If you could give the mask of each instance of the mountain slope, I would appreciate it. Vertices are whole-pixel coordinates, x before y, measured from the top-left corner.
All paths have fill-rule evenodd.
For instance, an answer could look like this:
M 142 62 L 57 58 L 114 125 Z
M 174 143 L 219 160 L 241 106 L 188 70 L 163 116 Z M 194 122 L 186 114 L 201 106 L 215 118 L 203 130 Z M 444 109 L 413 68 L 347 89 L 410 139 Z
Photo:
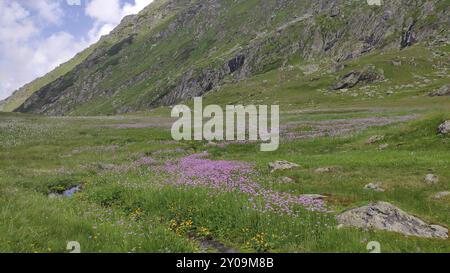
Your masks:
M 31 95 L 45 86 L 56 80 L 75 68 L 79 64 L 85 60 L 94 50 L 95 46 L 91 46 L 78 54 L 73 58 L 69 61 L 59 66 L 55 69 L 48 73 L 42 77 L 36 79 L 17 90 L 9 97 L 0 103 L 0 111 L 8 112 L 12 112 L 25 102 Z
M 366 1 L 322 0 L 318 1 L 268 0 L 225 1 L 221 0 L 167 0 L 156 1 L 136 16 L 127 17 L 111 34 L 98 44 L 92 54 L 73 69 L 56 80 L 42 87 L 20 106 L 16 111 L 61 115 L 85 115 L 122 113 L 148 109 L 163 105 L 170 105 L 220 88 L 228 83 L 246 79 L 282 67 L 288 67 L 293 64 L 311 65 L 313 72 L 315 66 L 325 63 L 339 68 L 342 62 L 381 50 L 399 50 L 418 44 L 426 45 L 434 42 L 448 41 L 449 17 L 449 1 L 400 1 L 388 1 L 381 7 L 367 5 Z

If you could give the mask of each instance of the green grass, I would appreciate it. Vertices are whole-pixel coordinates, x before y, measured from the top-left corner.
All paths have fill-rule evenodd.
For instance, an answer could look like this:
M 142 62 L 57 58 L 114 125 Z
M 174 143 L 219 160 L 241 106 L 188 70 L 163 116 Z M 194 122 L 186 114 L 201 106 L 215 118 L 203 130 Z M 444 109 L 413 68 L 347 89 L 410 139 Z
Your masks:
M 170 124 L 170 107 L 118 116 L 64 117 L 48 117 L 7 113 L 0 114 L 0 252 L 64 252 L 68 241 L 80 241 L 83 252 L 196 252 L 203 251 L 191 235 L 211 237 L 241 252 L 366 252 L 367 241 L 380 241 L 383 252 L 450 252 L 450 240 L 423 239 L 386 232 L 336 228 L 335 215 L 343 210 L 377 201 L 387 201 L 430 223 L 450 226 L 450 199 L 432 199 L 434 193 L 450 190 L 450 138 L 436 135 L 438 124 L 450 117 L 450 99 L 446 97 L 432 98 L 427 96 L 428 92 L 448 83 L 448 79 L 435 73 L 441 70 L 430 66 L 431 61 L 436 61 L 427 48 L 417 46 L 398 52 L 375 52 L 356 61 L 350 61 L 340 75 L 371 63 L 384 71 L 387 81 L 369 85 L 377 95 L 369 96 L 358 86 L 345 93 L 327 91 L 337 77 L 327 72 L 328 67 L 323 65 L 313 74 L 305 75 L 294 61 L 292 70 L 273 70 L 240 82 L 226 84 L 218 91 L 204 97 L 204 104 L 279 104 L 282 112 L 281 123 L 296 122 L 315 122 L 331 120 L 417 115 L 416 121 L 369 128 L 346 136 L 284 141 L 277 152 L 261 153 L 257 144 L 232 144 L 224 148 L 207 146 L 204 142 L 172 142 L 169 130 L 158 127 L 119 129 L 113 125 L 132 123 Z M 205 150 L 209 151 L 213 159 L 240 160 L 255 164 L 257 182 L 269 189 L 296 194 L 324 194 L 328 196 L 328 205 L 334 212 L 322 213 L 303 211 L 299 217 L 254 211 L 246 195 L 236 193 L 219 193 L 200 188 L 178 188 L 166 183 L 171 176 L 146 167 L 129 168 L 135 161 L 149 155 L 161 164 L 168 160 Z M 95 101 L 72 113 L 98 115 L 114 111 L 110 101 Z M 287 160 L 302 165 L 299 169 L 273 174 L 269 173 L 267 164 L 276 160 Z M 49 193 L 66 189 L 80 184 L 84 185 L 83 190 L 72 198 L 58 199 L 47 198 Z M 369 136 L 384 134 L 388 149 L 378 150 L 378 144 L 366 145 Z M 381 193 L 364 191 L 364 185 L 379 181 L 387 191 Z M 430 172 L 439 176 L 440 182 L 434 186 L 425 185 L 422 178 Z M 318 174 L 313 171 L 320 167 L 336 167 L 336 173 Z M 276 181 L 283 176 L 290 176 L 296 182 L 282 185 Z M 312 131 L 314 126 L 303 125 L 293 131 Z M 392 59 L 402 59 L 401 69 L 392 65 Z M 428 79 L 425 84 L 417 83 L 417 74 Z M 130 92 L 139 94 L 144 85 Z M 413 86 L 396 88 L 413 82 Z M 441 51 L 448 52 L 448 47 L 441 47 Z M 396 90 L 388 96 L 386 90 Z M 123 103 L 129 103 L 125 95 Z M 349 96 L 354 92 L 360 95 Z
M 313 139 L 284 143 L 275 153 L 260 153 L 257 145 L 231 145 L 224 148 L 204 146 L 200 143 L 171 143 L 169 131 L 153 128 L 131 129 L 104 128 L 109 124 L 144 122 L 159 113 L 138 114 L 120 117 L 72 118 L 52 118 L 10 114 L 0 114 L 2 152 L 0 156 L 0 252 L 64 252 L 68 241 L 80 241 L 83 252 L 193 252 L 200 251 L 198 242 L 188 238 L 190 233 L 208 236 L 242 252 L 366 252 L 367 241 L 380 241 L 383 252 L 450 252 L 449 240 L 422 239 L 390 233 L 336 228 L 334 215 L 342 210 L 378 200 L 388 201 L 429 222 L 450 226 L 449 199 L 435 200 L 431 198 L 434 193 L 449 189 L 450 173 L 448 168 L 450 139 L 436 135 L 436 127 L 443 120 L 450 117 L 450 113 L 430 111 L 422 119 L 408 123 L 375 128 L 346 137 Z M 304 211 L 298 219 L 285 215 L 260 213 L 252 209 L 245 195 L 234 193 L 211 194 L 210 190 L 198 188 L 177 188 L 164 182 L 169 176 L 156 173 L 151 168 L 141 167 L 118 172 L 103 171 L 106 164 L 129 165 L 144 155 L 150 155 L 162 162 L 194 151 L 209 150 L 213 158 L 242 160 L 255 163 L 260 184 L 278 191 L 291 191 L 295 194 L 312 193 L 327 194 L 331 196 L 329 204 L 335 213 L 316 213 Z M 332 113 L 305 113 L 295 117 L 287 115 L 285 120 L 317 120 L 361 117 L 371 112 L 338 112 Z M 80 183 L 84 184 L 84 190 L 71 199 L 50 199 L 46 195 L 54 189 L 71 187 Z M 301 164 L 302 168 L 271 175 L 267 169 L 268 162 L 283 159 Z M 377 145 L 364 144 L 368 137 L 375 134 L 384 134 L 391 147 L 380 152 Z M 362 190 L 366 183 L 381 181 L 388 191 L 382 193 L 373 193 Z M 423 178 L 430 170 L 439 175 L 441 183 L 432 187 L 424 185 Z M 317 175 L 313 170 L 324 166 L 341 166 L 337 173 Z M 291 184 L 276 184 L 277 177 L 288 175 L 297 182 Z M 388 116 L 399 113 L 381 112 L 375 115 Z M 166 154 L 155 155 L 154 151 L 169 150 Z M 186 149 L 182 153 L 173 151 L 176 147 Z
M 260 65 L 255 76 L 238 82 L 228 80 L 216 91 L 204 96 L 204 104 L 279 104 L 282 112 L 281 122 L 314 122 L 330 120 L 418 115 L 414 121 L 357 131 L 345 136 L 283 141 L 278 152 L 261 153 L 257 144 L 232 144 L 223 148 L 207 146 L 204 142 L 172 142 L 169 130 L 157 127 L 120 129 L 113 125 L 136 123 L 151 123 L 157 125 L 169 122 L 170 108 L 166 107 L 118 116 L 106 116 L 126 107 L 149 108 L 143 103 L 157 98 L 165 87 L 172 85 L 185 67 L 203 68 L 218 65 L 220 58 L 232 57 L 231 49 L 238 43 L 245 47 L 248 40 L 237 38 L 226 43 L 209 39 L 194 42 L 187 30 L 174 38 L 162 41 L 150 48 L 139 35 L 129 46 L 124 46 L 118 54 L 129 54 L 135 67 L 112 62 L 112 76 L 100 84 L 106 88 L 120 85 L 129 77 L 136 76 L 157 61 L 158 56 L 170 57 L 167 64 L 150 77 L 111 98 L 98 98 L 73 109 L 70 117 L 50 117 L 5 113 L 0 114 L 0 252 L 65 252 L 67 241 L 80 241 L 83 252 L 202 252 L 198 241 L 190 236 L 209 237 L 241 252 L 366 252 L 367 241 L 380 241 L 383 252 L 450 252 L 450 240 L 423 239 L 386 232 L 336 228 L 335 215 L 344 210 L 377 201 L 387 201 L 431 223 L 450 227 L 450 198 L 432 199 L 434 193 L 450 190 L 450 138 L 437 135 L 436 130 L 439 124 L 450 117 L 450 97 L 427 97 L 428 93 L 449 82 L 449 78 L 441 73 L 445 67 L 446 56 L 433 56 L 432 51 L 450 52 L 450 46 L 429 48 L 419 45 L 399 51 L 373 52 L 358 59 L 346 62 L 346 69 L 337 73 L 329 73 L 328 60 L 311 60 L 310 64 L 318 64 L 318 71 L 308 75 L 303 73 L 304 59 L 298 56 L 288 60 L 288 67 L 274 69 L 279 61 L 275 56 Z M 203 188 L 181 188 L 170 185 L 166 180 L 175 178 L 149 167 L 132 167 L 135 161 L 148 155 L 162 164 L 168 160 L 208 150 L 212 159 L 239 160 L 255 164 L 257 182 L 267 189 L 296 194 L 324 194 L 328 196 L 329 213 L 302 211 L 299 217 L 254 211 L 246 195 L 238 193 L 219 193 Z M 353 88 L 345 92 L 329 91 L 338 77 L 370 64 L 384 71 L 386 81 Z M 229 2 L 233 20 L 222 19 L 227 29 L 236 29 L 257 1 Z M 277 160 L 286 160 L 300 164 L 302 168 L 271 174 L 267 167 L 268 163 Z M 52 199 L 47 194 L 79 185 L 83 184 L 83 190 L 72 198 Z M 365 142 L 372 135 L 384 135 L 388 149 L 378 150 L 378 144 L 369 145 Z M 371 182 L 381 182 L 386 192 L 368 192 L 362 188 Z M 440 181 L 436 186 L 424 185 L 423 178 L 428 173 L 439 175 Z M 288 21 L 295 12 L 286 10 L 275 18 L 277 25 Z M 318 22 L 326 29 L 334 27 L 333 19 L 320 17 Z M 336 167 L 336 172 L 318 175 L 314 170 L 320 167 Z M 261 47 L 264 52 L 276 51 L 276 45 L 268 40 Z M 167 20 L 147 32 L 163 30 L 174 15 L 170 14 Z M 199 57 L 215 44 L 219 48 L 207 59 Z M 176 52 L 179 46 L 196 42 L 192 50 Z M 291 177 L 296 182 L 289 184 L 276 183 L 283 176 Z M 296 127 L 297 132 L 314 130 L 312 125 Z M 257 25 L 267 19 L 263 11 L 255 20 Z M 291 43 L 289 37 L 282 35 L 283 43 Z M 393 60 L 401 61 L 401 67 L 392 65 Z M 254 31 L 243 28 L 242 33 Z M 195 57 L 186 59 L 187 54 Z

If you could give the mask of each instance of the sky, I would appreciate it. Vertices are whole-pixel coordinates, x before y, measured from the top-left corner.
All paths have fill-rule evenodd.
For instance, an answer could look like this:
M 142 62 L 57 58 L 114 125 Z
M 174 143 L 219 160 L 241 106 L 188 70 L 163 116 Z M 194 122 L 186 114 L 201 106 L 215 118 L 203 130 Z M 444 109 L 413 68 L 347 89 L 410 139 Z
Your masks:
M 0 100 L 7 98 L 12 92 L 36 78 L 44 75 L 61 64 L 69 60 L 79 52 L 99 40 L 101 36 L 109 33 L 114 27 L 118 25 L 124 16 L 137 13 L 154 0 L 0 0 Z

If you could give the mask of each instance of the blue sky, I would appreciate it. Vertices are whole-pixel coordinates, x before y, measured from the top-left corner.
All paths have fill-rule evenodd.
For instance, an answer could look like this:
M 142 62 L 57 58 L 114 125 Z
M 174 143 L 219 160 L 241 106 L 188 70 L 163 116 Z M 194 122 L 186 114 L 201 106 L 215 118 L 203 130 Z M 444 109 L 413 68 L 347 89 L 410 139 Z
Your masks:
M 137 13 L 153 1 L 151 0 L 0 0 L 0 100 L 6 98 L 15 90 L 36 78 L 44 75 L 62 63 L 67 61 L 80 51 L 97 41 L 101 36 L 109 33 L 121 20 L 124 16 Z

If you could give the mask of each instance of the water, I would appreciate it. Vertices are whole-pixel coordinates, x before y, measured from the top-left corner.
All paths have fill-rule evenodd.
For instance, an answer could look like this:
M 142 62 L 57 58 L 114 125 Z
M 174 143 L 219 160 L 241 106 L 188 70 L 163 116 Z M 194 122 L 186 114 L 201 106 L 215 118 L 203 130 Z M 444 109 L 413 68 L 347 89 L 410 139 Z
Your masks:
M 73 197 L 73 195 L 81 190 L 81 186 L 79 185 L 77 186 L 76 186 L 65 191 L 64 191 L 62 195 L 66 197 Z
M 71 188 L 63 192 L 63 196 L 68 197 L 73 197 L 73 195 L 81 190 L 80 186 L 78 184 L 78 186 Z

